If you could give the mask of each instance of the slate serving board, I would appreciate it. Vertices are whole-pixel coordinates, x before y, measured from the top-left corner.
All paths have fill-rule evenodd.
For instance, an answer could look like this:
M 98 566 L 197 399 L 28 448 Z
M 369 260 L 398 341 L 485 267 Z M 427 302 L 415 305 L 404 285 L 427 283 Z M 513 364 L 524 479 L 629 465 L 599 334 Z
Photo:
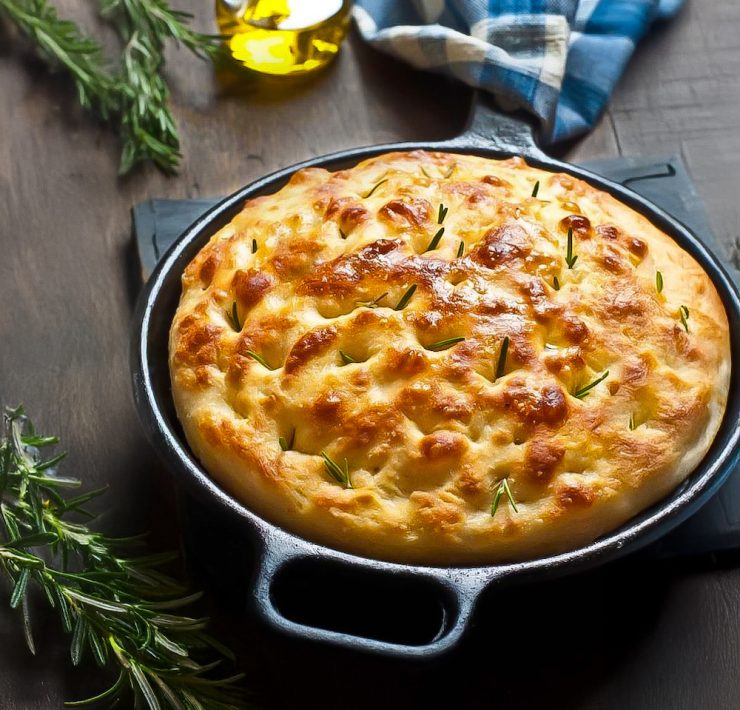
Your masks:
M 582 162 L 583 167 L 629 187 L 658 205 L 691 228 L 694 232 L 725 264 L 737 282 L 740 273 L 729 263 L 721 258 L 721 253 L 708 221 L 706 213 L 693 183 L 680 158 L 643 158 L 635 157 Z M 737 470 L 712 500 L 688 521 L 640 554 L 660 558 L 695 556 L 740 549 L 740 470 Z M 137 247 L 143 280 L 147 279 L 159 259 L 186 228 L 212 206 L 219 202 L 221 197 L 187 200 L 152 199 L 137 204 L 132 211 L 132 228 Z

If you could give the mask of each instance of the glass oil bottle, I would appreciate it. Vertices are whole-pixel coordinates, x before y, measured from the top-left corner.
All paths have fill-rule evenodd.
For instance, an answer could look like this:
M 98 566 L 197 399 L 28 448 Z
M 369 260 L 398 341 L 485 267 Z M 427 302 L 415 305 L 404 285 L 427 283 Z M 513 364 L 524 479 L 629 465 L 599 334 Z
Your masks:
M 276 75 L 291 75 L 305 73 L 326 65 L 335 57 L 348 30 L 352 2 L 348 0 L 216 0 L 216 15 L 220 31 L 225 37 L 232 56 L 243 65 L 258 72 Z

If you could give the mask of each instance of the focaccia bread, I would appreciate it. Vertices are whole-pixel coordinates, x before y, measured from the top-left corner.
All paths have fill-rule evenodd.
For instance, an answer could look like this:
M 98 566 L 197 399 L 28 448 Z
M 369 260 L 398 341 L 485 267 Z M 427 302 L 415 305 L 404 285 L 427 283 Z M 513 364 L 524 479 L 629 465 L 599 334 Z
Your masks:
M 182 297 L 170 333 L 170 368 L 175 406 L 191 449 L 217 482 L 256 513 L 306 538 L 361 555 L 404 562 L 452 565 L 527 559 L 578 547 L 613 529 L 673 490 L 704 457 L 721 423 L 729 385 L 730 355 L 727 317 L 712 282 L 691 256 L 645 218 L 609 195 L 572 176 L 535 169 L 518 158 L 500 161 L 449 153 L 414 152 L 385 154 L 343 171 L 301 170 L 278 193 L 250 200 L 230 224 L 215 234 L 184 272 Z

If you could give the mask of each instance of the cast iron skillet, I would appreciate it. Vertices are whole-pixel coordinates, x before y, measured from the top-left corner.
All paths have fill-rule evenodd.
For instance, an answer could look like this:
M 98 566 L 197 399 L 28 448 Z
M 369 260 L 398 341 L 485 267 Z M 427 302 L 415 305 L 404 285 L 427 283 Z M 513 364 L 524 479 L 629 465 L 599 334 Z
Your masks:
M 193 496 L 212 501 L 220 514 L 235 519 L 246 540 L 256 547 L 257 567 L 251 597 L 257 612 L 271 627 L 289 636 L 404 658 L 430 658 L 439 656 L 460 644 L 470 623 L 478 598 L 484 590 L 500 585 L 541 580 L 579 571 L 619 558 L 661 537 L 699 509 L 716 491 L 736 466 L 740 454 L 738 421 L 740 417 L 740 299 L 736 287 L 716 259 L 688 229 L 653 204 L 629 190 L 578 167 L 548 157 L 537 147 L 528 121 L 516 115 L 502 115 L 477 96 L 467 129 L 458 137 L 442 142 L 388 144 L 345 151 L 308 160 L 253 182 L 222 201 L 194 223 L 165 254 L 154 271 L 138 303 L 132 342 L 132 363 L 135 400 L 149 440 Z M 257 516 L 218 487 L 187 448 L 171 399 L 167 352 L 168 332 L 180 295 L 180 278 L 184 269 L 213 233 L 231 220 L 248 198 L 277 191 L 299 167 L 319 166 L 332 170 L 350 167 L 361 160 L 390 151 L 418 149 L 441 150 L 498 158 L 522 155 L 532 166 L 572 174 L 607 192 L 637 210 L 672 237 L 700 263 L 712 279 L 727 310 L 731 332 L 732 376 L 728 405 L 720 431 L 702 463 L 675 492 L 616 531 L 572 552 L 526 562 L 480 567 L 430 567 L 388 563 L 347 554 L 302 539 Z M 402 644 L 302 624 L 283 615 L 274 601 L 273 584 L 285 570 L 295 565 L 302 570 L 329 562 L 351 576 L 390 576 L 391 584 L 412 586 L 416 594 L 434 595 L 443 608 L 439 631 L 429 642 L 418 645 Z

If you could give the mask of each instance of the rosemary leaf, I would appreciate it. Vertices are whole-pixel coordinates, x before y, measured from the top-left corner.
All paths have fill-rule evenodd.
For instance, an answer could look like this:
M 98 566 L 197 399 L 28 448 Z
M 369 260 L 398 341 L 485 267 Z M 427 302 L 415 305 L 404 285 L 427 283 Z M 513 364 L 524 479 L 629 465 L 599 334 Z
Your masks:
M 456 344 L 465 340 L 465 337 L 459 336 L 438 341 L 428 346 L 427 345 L 427 349 L 435 352 L 442 351 L 448 349 Z
M 368 191 L 361 197 L 368 198 L 382 185 L 389 180 L 385 178 L 379 181 Z
M 236 301 L 233 301 L 232 306 L 230 310 L 226 312 L 226 316 L 232 328 L 236 332 L 241 332 L 242 326 L 238 316 L 238 307 Z
M 460 243 L 457 252 L 457 258 L 461 258 L 462 257 L 464 253 L 465 245 L 464 241 L 460 241 Z
M 359 362 L 342 350 L 339 350 L 340 357 L 344 365 L 353 364 Z
M 534 185 L 531 195 L 532 197 L 536 198 L 538 195 L 539 190 L 540 186 L 540 182 L 541 181 L 537 180 Z
M 338 465 L 326 452 L 322 452 L 321 456 L 323 457 L 325 469 L 329 475 L 346 488 L 352 488 L 347 459 L 344 460 L 344 468 Z
M 290 438 L 287 440 L 282 436 L 279 437 L 279 442 L 280 448 L 284 451 L 292 450 L 294 444 L 296 429 L 293 427 L 290 434 Z
M 491 507 L 491 516 L 494 517 L 497 511 L 501 497 L 505 494 L 507 497 L 509 503 L 514 511 L 518 513 L 518 509 L 506 477 L 500 481 L 494 495 Z
M 662 273 L 658 270 L 656 273 L 656 290 L 658 294 L 662 293 L 664 286 L 664 282 Z
M 506 360 L 510 341 L 507 335 L 503 340 L 500 350 L 494 379 L 497 380 L 505 375 Z
M 251 252 L 252 254 L 256 253 L 258 249 L 258 245 L 256 240 L 254 237 L 252 240 Z
M 385 292 L 373 300 L 369 301 L 355 301 L 355 304 L 358 306 L 370 308 L 376 308 L 380 307 L 380 302 L 387 296 L 387 292 Z
M 553 276 L 553 286 L 554 290 L 559 291 L 561 287 L 559 280 L 557 276 Z
M 680 320 L 687 333 L 689 332 L 688 320 L 689 316 L 689 309 L 685 305 L 681 305 L 679 309 Z
M 269 370 L 274 369 L 270 367 L 262 356 L 255 352 L 251 350 L 246 350 L 246 354 L 252 358 L 265 368 Z
M 636 425 L 634 416 L 634 412 L 630 414 L 629 423 L 629 429 L 630 431 L 634 431 L 636 429 Z
M 437 222 L 441 225 L 443 223 L 448 212 L 448 208 L 443 205 L 445 204 L 440 204 L 439 207 L 438 218 Z
M 607 369 L 601 376 L 587 385 L 581 388 L 576 390 L 573 395 L 575 398 L 582 399 L 595 387 L 607 378 L 610 372 Z
M 404 309 L 409 302 L 417 288 L 417 284 L 414 284 L 406 291 L 399 301 L 394 310 L 399 311 Z
M 436 249 L 445 231 L 445 227 L 440 227 L 430 242 L 425 251 L 426 252 L 431 251 Z
M 572 269 L 578 258 L 578 256 L 573 254 L 573 229 L 569 227 L 567 235 L 567 247 L 566 262 L 569 269 Z

